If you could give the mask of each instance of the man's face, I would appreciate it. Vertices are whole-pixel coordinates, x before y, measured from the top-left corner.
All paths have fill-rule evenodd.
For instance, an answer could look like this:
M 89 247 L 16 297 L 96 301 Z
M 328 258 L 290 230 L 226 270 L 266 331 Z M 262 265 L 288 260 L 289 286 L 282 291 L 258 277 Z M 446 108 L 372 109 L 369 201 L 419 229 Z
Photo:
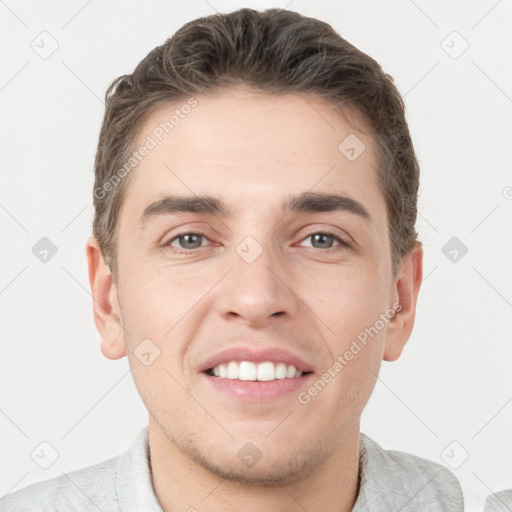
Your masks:
M 358 131 L 326 104 L 313 98 L 290 94 L 283 96 L 250 94 L 240 90 L 213 97 L 196 96 L 198 104 L 137 165 L 120 212 L 116 293 L 123 330 L 117 339 L 118 357 L 127 352 L 134 380 L 150 415 L 150 427 L 181 452 L 220 476 L 250 482 L 290 481 L 317 469 L 349 439 L 358 437 L 360 415 L 372 391 L 393 322 L 382 324 L 382 317 L 399 298 L 392 267 L 385 201 L 377 183 L 375 141 Z M 203 207 L 193 211 L 148 207 L 170 195 L 178 199 L 212 197 L 221 211 Z M 146 123 L 134 146 L 139 149 L 160 124 L 167 122 L 179 103 L 159 109 Z M 317 201 L 296 201 L 306 194 L 340 196 L 349 200 L 316 197 Z M 328 372 L 332 377 L 315 391 L 307 391 Z M 372 336 L 354 346 L 364 329 L 373 327 Z M 366 145 L 354 147 L 355 135 Z

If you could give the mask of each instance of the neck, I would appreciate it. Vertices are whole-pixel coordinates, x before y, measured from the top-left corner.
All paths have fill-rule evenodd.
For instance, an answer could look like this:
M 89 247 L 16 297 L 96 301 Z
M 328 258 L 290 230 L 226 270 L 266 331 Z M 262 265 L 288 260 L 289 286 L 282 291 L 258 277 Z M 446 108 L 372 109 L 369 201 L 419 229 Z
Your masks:
M 164 512 L 179 510 L 198 512 L 206 510 L 210 512 L 222 511 L 227 512 L 243 510 L 247 512 L 266 510 L 272 511 L 301 512 L 305 510 L 319 512 L 347 512 L 352 510 L 358 494 L 359 442 L 359 428 L 358 424 L 345 436 L 338 449 L 311 474 L 302 478 L 299 474 L 296 481 L 282 485 L 269 486 L 253 485 L 222 479 L 197 463 L 178 449 L 164 434 L 158 424 L 150 416 L 149 429 L 149 443 L 153 484 L 157 498 Z

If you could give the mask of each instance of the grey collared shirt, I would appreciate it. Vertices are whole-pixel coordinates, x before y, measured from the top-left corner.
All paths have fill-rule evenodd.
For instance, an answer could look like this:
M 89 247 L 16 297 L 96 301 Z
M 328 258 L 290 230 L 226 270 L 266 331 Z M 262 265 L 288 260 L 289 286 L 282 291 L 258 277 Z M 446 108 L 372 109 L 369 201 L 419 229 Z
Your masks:
M 119 456 L 89 467 L 71 472 L 52 479 L 34 484 L 0 498 L 0 512 L 56 511 L 127 512 L 162 512 L 152 485 L 148 438 L 148 427 L 141 430 L 128 450 Z M 358 497 L 352 512 L 416 512 L 420 511 L 437 512 L 463 512 L 463 496 L 459 483 L 450 471 L 431 461 L 400 452 L 384 450 L 367 436 L 360 434 L 360 484 Z

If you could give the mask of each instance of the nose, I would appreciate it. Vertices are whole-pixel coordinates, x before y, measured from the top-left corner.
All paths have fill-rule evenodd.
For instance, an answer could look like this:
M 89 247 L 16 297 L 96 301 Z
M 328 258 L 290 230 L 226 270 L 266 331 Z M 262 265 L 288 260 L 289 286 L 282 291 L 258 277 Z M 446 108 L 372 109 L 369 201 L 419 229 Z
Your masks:
M 218 311 L 225 319 L 252 327 L 262 327 L 276 321 L 283 321 L 296 316 L 299 306 L 299 299 L 288 272 L 284 268 L 284 262 L 278 260 L 277 256 L 271 253 L 269 249 L 264 249 L 262 253 L 256 260 L 249 263 L 235 253 L 233 260 L 233 268 L 223 281 L 218 297 Z

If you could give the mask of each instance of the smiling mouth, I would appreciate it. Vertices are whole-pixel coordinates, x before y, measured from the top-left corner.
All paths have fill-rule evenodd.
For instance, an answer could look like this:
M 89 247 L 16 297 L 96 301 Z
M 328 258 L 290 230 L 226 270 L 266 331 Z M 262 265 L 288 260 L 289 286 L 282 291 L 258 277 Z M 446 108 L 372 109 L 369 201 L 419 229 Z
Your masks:
M 299 370 L 294 366 L 282 362 L 276 363 L 269 361 L 259 363 L 255 363 L 251 361 L 231 361 L 227 363 L 218 365 L 205 371 L 207 375 L 223 379 L 227 379 L 243 381 L 260 381 L 265 382 L 277 380 L 290 379 L 298 378 L 312 372 L 303 372 Z

